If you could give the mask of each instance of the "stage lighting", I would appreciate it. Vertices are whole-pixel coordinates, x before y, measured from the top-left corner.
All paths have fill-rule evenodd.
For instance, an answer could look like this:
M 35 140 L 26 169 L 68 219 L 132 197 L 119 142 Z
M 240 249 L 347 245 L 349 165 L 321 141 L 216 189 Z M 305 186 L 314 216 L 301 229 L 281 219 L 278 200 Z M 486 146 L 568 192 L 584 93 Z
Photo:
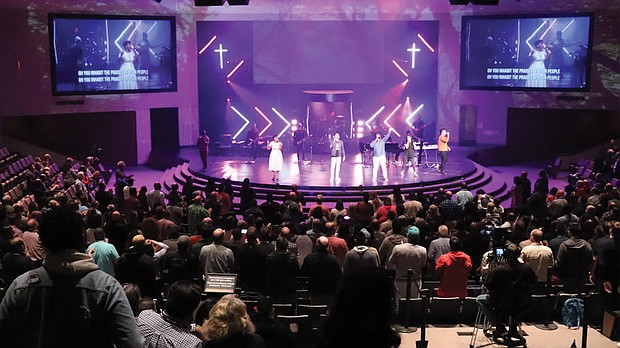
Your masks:
M 477 5 L 498 5 L 499 1 L 500 0 L 471 0 L 472 4 Z
M 227 0 L 195 0 L 195 6 L 223 6 L 226 1 Z
M 466 5 L 470 3 L 474 4 L 475 5 L 498 5 L 499 1 L 500 0 L 450 0 L 450 4 L 453 5 Z

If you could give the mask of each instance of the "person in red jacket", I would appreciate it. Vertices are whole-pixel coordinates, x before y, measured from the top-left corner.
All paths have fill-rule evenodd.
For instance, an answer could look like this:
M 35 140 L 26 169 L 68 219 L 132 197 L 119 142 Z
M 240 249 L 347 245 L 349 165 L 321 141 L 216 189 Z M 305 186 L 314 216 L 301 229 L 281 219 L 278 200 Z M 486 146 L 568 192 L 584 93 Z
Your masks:
M 451 251 L 441 256 L 438 260 L 436 266 L 436 272 L 440 280 L 440 285 L 437 292 L 439 297 L 457 297 L 464 299 L 467 295 L 467 284 L 468 276 L 472 268 L 471 258 L 462 251 L 462 245 L 460 241 L 457 237 L 450 238 L 450 247 Z

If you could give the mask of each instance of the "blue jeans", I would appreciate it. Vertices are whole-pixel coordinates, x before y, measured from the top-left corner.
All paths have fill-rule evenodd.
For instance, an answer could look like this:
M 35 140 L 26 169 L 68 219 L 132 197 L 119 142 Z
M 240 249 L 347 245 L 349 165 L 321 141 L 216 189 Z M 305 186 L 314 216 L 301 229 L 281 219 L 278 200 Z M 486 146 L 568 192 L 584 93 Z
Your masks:
M 490 298 L 490 294 L 482 294 L 477 297 L 476 301 L 483 314 L 487 317 L 490 323 L 494 326 L 501 325 L 501 320 L 499 314 L 494 311 L 494 306 Z

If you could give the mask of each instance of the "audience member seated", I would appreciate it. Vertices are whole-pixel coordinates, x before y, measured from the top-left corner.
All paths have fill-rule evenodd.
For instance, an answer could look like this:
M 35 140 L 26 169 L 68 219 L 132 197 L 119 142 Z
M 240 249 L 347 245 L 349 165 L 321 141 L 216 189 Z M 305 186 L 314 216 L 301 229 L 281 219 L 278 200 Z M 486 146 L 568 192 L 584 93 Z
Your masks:
M 482 294 L 478 296 L 477 301 L 481 310 L 495 329 L 493 333 L 493 338 L 500 343 L 505 343 L 514 338 L 523 338 L 516 328 L 519 322 L 519 314 L 523 312 L 528 308 L 532 291 L 536 283 L 536 276 L 533 270 L 529 266 L 519 262 L 519 256 L 521 251 L 516 243 L 507 245 L 504 252 L 504 256 L 507 262 L 506 264 L 498 266 L 491 271 L 484 285 L 489 292 L 488 294 Z M 508 334 L 506 328 L 503 324 L 506 316 L 514 316 Z
M 209 319 L 205 321 L 203 325 L 197 327 L 197 332 L 205 343 L 205 348 L 232 348 L 236 347 L 253 348 L 259 348 L 266 347 L 261 336 L 255 334 L 255 328 L 247 312 L 245 304 L 234 295 L 224 295 L 213 307 L 209 313 Z
M 148 348 L 169 347 L 182 348 L 203 347 L 202 340 L 189 331 L 193 320 L 193 314 L 200 301 L 200 295 L 201 291 L 198 286 L 189 281 L 179 281 L 171 285 L 167 295 L 167 300 L 166 307 L 162 313 L 158 313 L 153 310 L 145 310 L 141 311 L 137 319 L 139 331 L 144 337 L 146 341 L 144 347 Z
M 457 297 L 464 299 L 467 295 L 467 286 L 468 278 L 472 265 L 470 257 L 462 251 L 462 245 L 458 237 L 452 237 L 449 242 L 450 250 L 449 252 L 439 257 L 436 266 L 436 273 L 440 280 L 440 285 L 436 294 L 440 297 Z
M 339 289 L 333 306 L 328 315 L 327 320 L 321 331 L 319 347 L 330 348 L 390 348 L 400 346 L 401 340 L 398 334 L 390 325 L 393 311 L 392 297 L 393 291 L 392 281 L 386 271 L 377 267 L 357 267 L 343 275 L 343 280 Z
M 258 303 L 256 312 L 250 315 L 251 319 L 255 326 L 256 334 L 262 337 L 265 344 L 265 348 L 296 348 L 296 342 L 295 337 L 289 326 L 285 325 L 273 318 L 275 313 L 271 299 L 267 297 L 261 297 Z

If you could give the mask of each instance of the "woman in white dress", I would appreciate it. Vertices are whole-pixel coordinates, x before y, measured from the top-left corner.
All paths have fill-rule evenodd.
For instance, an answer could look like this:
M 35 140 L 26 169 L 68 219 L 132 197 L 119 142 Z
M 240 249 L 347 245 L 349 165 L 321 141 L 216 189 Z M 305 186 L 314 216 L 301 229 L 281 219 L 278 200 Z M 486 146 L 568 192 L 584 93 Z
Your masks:
M 273 140 L 268 143 L 267 147 L 270 151 L 269 162 L 269 170 L 273 173 L 272 177 L 272 181 L 279 180 L 279 171 L 282 169 L 283 163 L 282 149 L 283 145 L 279 140 L 277 136 L 274 136 Z
M 543 40 L 537 40 L 535 43 L 535 49 L 530 52 L 529 56 L 532 61 L 531 65 L 529 66 L 526 83 L 526 87 L 536 87 L 543 88 L 547 86 L 546 79 L 546 71 L 545 60 L 549 58 L 550 53 L 549 49 L 544 45 Z
M 138 52 L 134 48 L 130 40 L 123 42 L 124 50 L 119 53 L 119 61 L 122 61 L 122 64 L 119 69 L 119 89 L 124 90 L 138 89 L 137 82 L 137 77 L 135 68 L 134 63 L 138 56 Z

